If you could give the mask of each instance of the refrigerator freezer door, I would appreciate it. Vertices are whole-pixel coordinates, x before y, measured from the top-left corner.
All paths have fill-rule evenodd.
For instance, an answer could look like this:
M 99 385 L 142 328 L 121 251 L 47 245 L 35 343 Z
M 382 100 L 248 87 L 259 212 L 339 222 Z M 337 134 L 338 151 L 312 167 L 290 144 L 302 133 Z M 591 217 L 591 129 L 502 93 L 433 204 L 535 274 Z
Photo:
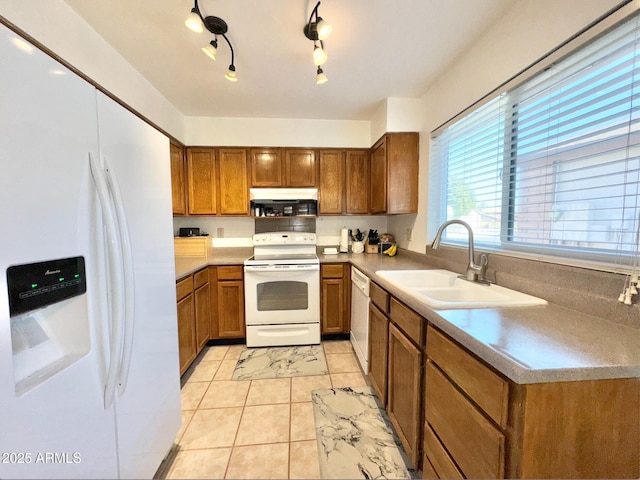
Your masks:
M 114 409 L 104 410 L 103 394 L 107 356 L 104 346 L 106 317 L 102 315 L 98 300 L 100 279 L 90 235 L 94 196 L 91 187 L 87 152 L 97 149 L 96 93 L 93 87 L 4 27 L 0 27 L 0 57 L 4 66 L 0 79 L 0 216 L 5 234 L 0 236 L 0 441 L 1 459 L 0 478 L 113 478 L 118 476 Z M 45 323 L 55 315 L 58 325 L 64 325 L 64 318 L 79 320 L 90 339 L 90 351 L 56 374 L 21 395 L 17 394 L 15 386 L 6 272 L 10 265 L 20 264 L 82 255 L 86 258 L 87 294 L 38 310 L 37 317 Z M 71 343 L 79 332 L 74 329 L 64 332 Z
M 121 478 L 151 478 L 163 457 L 171 446 L 180 424 L 180 394 L 175 291 L 175 265 L 173 255 L 173 232 L 170 173 L 169 142 L 166 137 L 107 97 L 98 93 L 98 117 L 100 136 L 100 153 L 119 192 L 130 236 L 130 244 L 133 256 L 134 294 L 134 322 L 130 366 L 125 388 L 125 378 L 121 377 L 119 392 L 116 396 L 118 443 Z M 125 368 L 121 368 L 122 375 L 126 375 Z

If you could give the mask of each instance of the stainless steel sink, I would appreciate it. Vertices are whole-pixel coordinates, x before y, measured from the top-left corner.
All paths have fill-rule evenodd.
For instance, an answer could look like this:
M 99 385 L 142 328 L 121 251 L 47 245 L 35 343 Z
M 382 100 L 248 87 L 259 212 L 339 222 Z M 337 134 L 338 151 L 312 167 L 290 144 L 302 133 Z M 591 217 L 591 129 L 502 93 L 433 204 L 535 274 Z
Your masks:
M 510 307 L 544 305 L 548 303 L 543 299 L 493 284 L 485 285 L 469 281 L 461 277 L 457 273 L 446 270 L 385 270 L 376 272 L 380 277 L 432 308 L 437 309 L 456 309 L 479 308 Z

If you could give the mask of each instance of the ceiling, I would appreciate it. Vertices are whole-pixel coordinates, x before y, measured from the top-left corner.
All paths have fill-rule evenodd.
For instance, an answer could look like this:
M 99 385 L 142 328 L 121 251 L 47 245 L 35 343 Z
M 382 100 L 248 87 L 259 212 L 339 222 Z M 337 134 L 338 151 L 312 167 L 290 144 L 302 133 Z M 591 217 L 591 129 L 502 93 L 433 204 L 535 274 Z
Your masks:
M 333 26 L 333 32 L 324 44 L 329 58 L 323 68 L 330 81 L 320 86 L 315 83 L 316 72 L 312 60 L 313 43 L 304 36 L 303 29 L 315 4 L 316 0 L 199 0 L 201 14 L 221 17 L 229 26 L 227 35 L 233 46 L 238 83 L 229 82 L 224 77 L 230 62 L 230 51 L 223 39 L 219 37 L 217 62 L 211 61 L 200 49 L 214 38 L 209 32 L 195 33 L 185 28 L 184 21 L 193 6 L 193 0 L 64 0 L 93 28 L 161 92 L 179 111 L 188 116 L 369 120 L 385 98 L 392 97 L 419 98 L 433 81 L 459 56 L 473 46 L 473 42 L 506 12 L 513 0 L 323 0 L 318 13 Z

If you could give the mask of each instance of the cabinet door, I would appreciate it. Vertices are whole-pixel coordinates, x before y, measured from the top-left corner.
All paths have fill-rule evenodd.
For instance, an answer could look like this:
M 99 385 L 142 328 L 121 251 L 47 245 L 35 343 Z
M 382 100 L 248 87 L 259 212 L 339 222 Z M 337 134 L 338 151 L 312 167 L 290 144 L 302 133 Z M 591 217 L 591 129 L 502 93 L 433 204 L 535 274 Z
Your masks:
M 195 290 L 194 294 L 195 310 L 196 340 L 197 352 L 201 351 L 208 341 L 210 337 L 210 293 L 209 284 L 207 283 Z
M 279 187 L 283 186 L 284 175 L 282 158 L 280 149 L 271 148 L 273 149 L 251 149 L 251 187 Z
M 346 156 L 346 213 L 351 214 L 367 214 L 369 203 L 369 154 L 365 151 L 347 151 Z
M 387 209 L 387 159 L 386 138 L 384 138 L 374 146 L 371 153 L 370 170 L 370 210 L 372 214 L 381 213 L 386 213 Z
M 388 363 L 388 333 L 389 323 L 387 317 L 371 302 L 369 308 L 369 350 L 370 354 L 369 367 L 370 371 L 368 377 L 371 384 L 383 405 L 387 406 L 387 385 Z
M 285 152 L 285 186 L 290 187 L 316 187 L 316 171 L 315 154 L 314 150 L 306 149 L 287 149 Z
M 421 427 L 421 411 L 422 353 L 401 331 L 390 323 L 389 332 L 388 387 L 388 398 L 387 411 L 407 454 L 413 465 L 417 466 L 419 461 L 419 442 Z
M 219 338 L 240 338 L 245 337 L 245 327 L 243 281 L 218 281 L 217 285 L 218 331 Z
M 182 375 L 186 371 L 197 355 L 195 333 L 195 322 L 194 299 L 193 294 L 190 294 L 177 303 L 178 329 L 179 351 L 180 373 Z
M 348 288 L 350 284 L 349 271 L 349 266 L 341 264 L 327 264 L 321 266 L 321 334 L 332 334 L 349 333 L 350 327 L 350 293 Z
M 247 153 L 245 149 L 221 149 L 218 151 L 220 204 L 219 213 L 223 215 L 249 215 L 249 197 L 247 163 Z
M 184 149 L 172 143 L 170 146 L 171 173 L 173 215 L 187 215 L 186 196 L 186 185 L 185 176 L 186 178 L 184 155 Z
M 340 150 L 321 150 L 319 158 L 319 199 L 318 212 L 320 215 L 333 214 L 339 214 L 343 213 L 344 174 L 344 153 Z
M 215 160 L 215 150 L 212 148 L 188 148 L 187 153 L 188 193 L 188 214 L 194 214 L 213 215 L 217 213 L 216 204 Z
M 430 359 L 427 364 L 426 384 L 425 419 L 466 478 L 504 478 L 505 466 L 505 435 L 487 419 L 485 415 L 460 392 L 441 372 Z
M 409 132 L 387 134 L 386 152 L 388 172 L 386 178 L 387 183 L 386 190 L 387 197 L 386 214 L 401 214 L 416 213 L 418 205 L 418 184 L 419 154 L 418 150 L 419 140 L 419 133 Z
M 322 293 L 321 316 L 322 320 L 321 327 L 321 334 L 332 334 L 344 332 L 344 309 L 343 305 L 345 292 L 344 282 L 340 279 L 322 279 Z

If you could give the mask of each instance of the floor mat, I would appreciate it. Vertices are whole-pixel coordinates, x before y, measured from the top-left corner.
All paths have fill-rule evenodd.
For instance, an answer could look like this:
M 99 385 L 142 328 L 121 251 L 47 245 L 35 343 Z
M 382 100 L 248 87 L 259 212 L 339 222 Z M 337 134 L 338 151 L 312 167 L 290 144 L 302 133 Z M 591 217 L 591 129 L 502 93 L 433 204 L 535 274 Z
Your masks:
M 270 347 L 260 348 L 251 348 L 242 353 L 236 365 L 232 378 L 234 380 L 247 380 L 304 376 L 322 375 L 329 374 L 325 356 L 321 345 L 312 345 L 310 346 Z
M 384 410 L 370 387 L 355 387 L 314 390 L 312 394 L 321 478 L 330 479 L 417 478 L 416 472 L 409 468 L 410 464 Z

